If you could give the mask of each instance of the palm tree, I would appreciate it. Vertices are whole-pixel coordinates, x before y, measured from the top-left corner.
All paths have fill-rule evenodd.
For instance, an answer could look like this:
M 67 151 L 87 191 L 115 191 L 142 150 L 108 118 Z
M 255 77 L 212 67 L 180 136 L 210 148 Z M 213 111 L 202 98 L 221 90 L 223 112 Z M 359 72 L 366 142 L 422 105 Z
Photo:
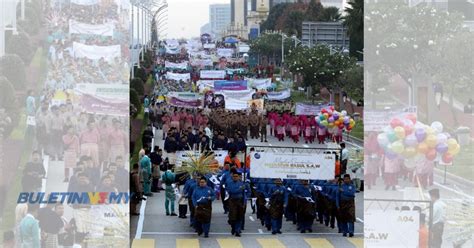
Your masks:
M 190 151 L 186 154 L 190 160 L 183 163 L 181 167 L 177 167 L 175 170 L 176 173 L 185 172 L 190 173 L 188 174 L 192 176 L 199 175 L 205 175 L 213 172 L 211 165 L 215 158 L 214 154 L 210 153 L 202 153 L 198 156 L 193 152 L 195 151 Z
M 343 18 L 344 20 L 343 24 L 347 27 L 347 32 L 350 37 L 350 56 L 356 56 L 361 58 L 357 52 L 362 52 L 364 46 L 363 33 L 364 23 L 363 25 L 364 13 L 364 0 L 352 0 L 347 4 L 351 5 L 344 10 L 348 14 Z

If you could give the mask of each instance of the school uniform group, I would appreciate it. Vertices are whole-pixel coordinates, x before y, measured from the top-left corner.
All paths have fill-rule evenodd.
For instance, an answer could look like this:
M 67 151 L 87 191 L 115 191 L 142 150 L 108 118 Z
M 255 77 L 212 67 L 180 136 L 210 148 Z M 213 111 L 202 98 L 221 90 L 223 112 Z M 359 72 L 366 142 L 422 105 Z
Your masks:
M 161 179 L 165 190 L 165 202 L 166 216 L 176 216 L 174 202 L 179 195 L 179 218 L 186 218 L 186 209 L 190 208 L 189 225 L 194 228 L 197 234 L 208 238 L 212 219 L 213 201 L 220 200 L 224 211 L 228 216 L 229 232 L 239 238 L 245 228 L 245 215 L 249 201 L 253 213 L 257 216 L 263 226 L 274 235 L 281 234 L 283 219 L 295 225 L 295 229 L 302 233 L 313 232 L 313 226 L 316 231 L 318 227 L 313 225 L 315 221 L 335 229 L 344 236 L 354 236 L 356 186 L 352 182 L 349 174 L 336 175 L 333 180 L 313 180 L 253 178 L 250 173 L 250 166 L 240 162 L 235 155 L 230 154 L 226 158 L 223 168 L 216 173 L 203 175 L 195 174 L 185 179 L 173 172 L 173 166 L 168 164 L 167 169 L 162 175 Z

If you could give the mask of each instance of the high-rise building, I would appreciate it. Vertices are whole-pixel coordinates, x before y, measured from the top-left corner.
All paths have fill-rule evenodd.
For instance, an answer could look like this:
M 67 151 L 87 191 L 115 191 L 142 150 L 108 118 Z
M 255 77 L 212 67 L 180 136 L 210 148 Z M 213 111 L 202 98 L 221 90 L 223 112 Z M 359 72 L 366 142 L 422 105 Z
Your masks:
M 210 31 L 213 36 L 217 38 L 220 38 L 222 33 L 229 25 L 231 21 L 231 8 L 229 4 L 211 4 L 209 8 L 209 17 Z
M 231 23 L 235 26 L 242 26 L 240 25 L 246 26 L 247 24 L 248 5 L 248 1 L 246 0 L 231 0 Z

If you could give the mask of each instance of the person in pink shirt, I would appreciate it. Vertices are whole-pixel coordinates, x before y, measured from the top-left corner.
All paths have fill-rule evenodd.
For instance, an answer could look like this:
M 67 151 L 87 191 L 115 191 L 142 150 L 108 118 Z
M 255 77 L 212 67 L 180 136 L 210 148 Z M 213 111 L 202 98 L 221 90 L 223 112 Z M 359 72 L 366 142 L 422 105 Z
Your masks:
M 208 124 L 209 120 L 207 116 L 204 115 L 201 120 L 201 122 L 199 126 L 199 130 L 204 130 L 204 129 Z
M 318 140 L 319 144 L 324 144 L 324 143 L 326 136 L 327 131 L 325 127 L 323 126 L 318 126 Z
M 391 186 L 392 190 L 396 190 L 395 186 L 398 184 L 398 174 L 400 170 L 400 160 L 397 158 L 390 158 L 386 156 L 385 156 L 383 161 L 384 163 L 384 181 L 386 186 L 384 190 L 388 190 Z
M 74 168 L 76 167 L 77 159 L 78 156 L 80 151 L 79 140 L 78 136 L 75 134 L 73 126 L 67 126 L 66 129 L 67 132 L 62 138 L 64 145 L 64 182 L 69 182 L 70 168 Z
M 109 135 L 112 130 L 112 129 L 107 123 L 107 119 L 105 116 L 100 122 L 100 127 L 99 125 L 98 130 L 100 135 L 99 150 L 99 162 L 101 163 L 108 160 L 109 156 L 109 149 L 110 147 L 108 143 Z
M 164 113 L 162 119 L 163 126 L 162 127 L 163 134 L 162 136 L 164 141 L 166 137 L 166 133 L 167 135 L 169 128 L 170 130 L 170 125 L 171 119 L 168 113 Z
M 336 142 L 336 143 L 340 144 L 338 143 L 342 142 L 343 128 L 337 128 L 336 130 L 335 128 L 334 138 Z
M 81 133 L 80 138 L 80 150 L 81 156 L 89 156 L 91 157 L 93 162 L 94 162 L 94 166 L 99 166 L 99 149 L 98 145 L 100 141 L 100 134 L 96 127 L 95 128 L 95 124 L 94 120 L 89 120 L 87 125 L 87 129 Z
M 417 188 L 418 186 L 418 182 L 419 180 L 420 186 L 424 189 L 428 188 L 427 187 L 432 185 L 432 180 L 429 180 L 431 175 L 433 174 L 434 168 L 434 161 L 433 161 L 426 159 L 422 163 L 418 163 L 416 167 L 415 172 L 416 176 L 415 179 L 417 178 L 419 179 L 414 181 Z
M 119 156 L 121 157 L 125 157 L 127 136 L 123 130 L 122 130 L 120 121 L 114 118 L 113 123 L 113 127 L 112 132 L 109 133 L 108 141 L 109 143 L 110 150 L 110 154 L 109 161 L 115 161 Z
M 186 120 L 187 115 L 187 111 L 184 109 L 179 109 L 178 112 L 179 117 L 180 129 L 178 129 L 178 131 L 185 130 L 187 129 L 184 129 L 184 125 Z
M 270 135 L 276 136 L 274 132 L 275 128 L 275 122 L 277 115 L 275 112 L 271 112 L 269 113 L 268 114 L 268 118 L 270 125 Z
M 184 130 L 188 130 L 189 127 L 193 127 L 193 115 L 191 113 L 187 113 L 185 119 L 184 126 Z
M 291 137 L 295 143 L 297 143 L 299 142 L 300 126 L 300 122 L 298 116 L 294 116 L 292 119 L 292 122 L 290 127 Z
M 276 130 L 278 141 L 284 141 L 285 131 L 285 126 L 286 124 L 283 118 L 278 118 L 280 119 L 276 120 Z
M 171 114 L 171 121 L 170 128 L 176 128 L 179 132 L 180 128 L 180 114 L 175 111 Z

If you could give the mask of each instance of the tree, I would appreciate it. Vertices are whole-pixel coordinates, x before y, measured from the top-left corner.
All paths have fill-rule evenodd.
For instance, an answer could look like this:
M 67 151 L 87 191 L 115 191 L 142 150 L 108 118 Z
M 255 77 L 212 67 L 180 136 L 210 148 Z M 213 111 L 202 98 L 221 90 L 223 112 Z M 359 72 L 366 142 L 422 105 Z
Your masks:
M 12 132 L 13 128 L 18 122 L 19 116 L 17 102 L 14 89 L 12 85 L 6 77 L 0 75 L 0 109 L 3 113 L 8 119 L 4 119 L 0 120 L 4 124 L 0 127 L 0 131 L 3 135 L 3 137 L 7 137 Z M 1 143 L 1 138 L 0 141 Z
M 25 9 L 25 20 L 18 20 L 17 24 L 30 35 L 34 35 L 38 34 L 39 28 L 40 30 L 41 20 L 40 15 L 41 9 L 40 7 L 39 11 L 37 6 L 33 4 L 26 4 Z M 34 2 L 36 1 L 31 1 Z
M 336 22 L 341 20 L 342 18 L 338 8 L 334 7 L 326 7 L 328 8 L 323 8 L 318 19 L 319 21 L 328 22 Z
M 14 54 L 7 54 L 0 58 L 0 75 L 4 75 L 12 84 L 15 90 L 24 90 L 26 85 L 26 81 L 25 66 L 23 61 L 18 55 Z
M 268 63 L 272 63 L 276 64 L 281 62 L 281 49 L 282 37 L 280 33 L 272 32 L 274 33 L 265 33 L 260 36 L 256 39 L 251 42 L 250 45 L 251 52 L 259 55 L 264 57 Z M 285 39 L 284 43 L 285 53 L 286 55 L 294 44 L 290 39 Z
M 282 16 L 283 13 L 287 7 L 288 6 L 291 4 L 287 3 L 282 3 L 274 6 L 270 9 L 269 15 L 265 21 L 261 23 L 261 32 L 263 32 L 269 30 L 276 30 L 275 26 L 280 16 Z
M 364 48 L 364 0 L 353 0 L 348 2 L 350 6 L 345 9 L 346 15 L 343 23 L 347 28 L 347 32 L 350 38 L 350 55 L 359 58 L 359 60 L 362 60 L 362 54 L 360 54 Z
M 144 94 L 144 83 L 142 79 L 140 78 L 133 78 L 130 83 L 131 88 L 134 89 L 139 96 L 143 96 Z
M 138 94 L 134 88 L 130 89 L 130 104 L 135 108 L 138 110 L 133 118 L 135 118 L 138 113 L 140 112 L 141 108 L 141 103 L 140 98 Z
M 289 35 L 296 35 L 297 37 L 301 37 L 302 33 L 302 23 L 305 18 L 304 12 L 298 11 L 293 11 L 288 14 L 287 23 L 285 30 Z
M 7 42 L 6 47 L 6 53 L 17 54 L 23 61 L 25 65 L 29 65 L 33 56 L 33 51 L 30 38 L 28 34 L 24 32 L 19 32 L 19 34 L 10 36 L 10 37 Z
M 146 82 L 147 80 L 147 74 L 144 68 L 140 67 L 139 69 L 137 66 L 134 66 L 135 73 L 134 71 L 135 78 L 136 77 L 142 79 L 143 82 Z
M 308 8 L 305 14 L 305 20 L 308 21 L 318 21 L 320 17 L 323 7 L 320 1 L 315 0 L 311 0 L 309 4 Z

